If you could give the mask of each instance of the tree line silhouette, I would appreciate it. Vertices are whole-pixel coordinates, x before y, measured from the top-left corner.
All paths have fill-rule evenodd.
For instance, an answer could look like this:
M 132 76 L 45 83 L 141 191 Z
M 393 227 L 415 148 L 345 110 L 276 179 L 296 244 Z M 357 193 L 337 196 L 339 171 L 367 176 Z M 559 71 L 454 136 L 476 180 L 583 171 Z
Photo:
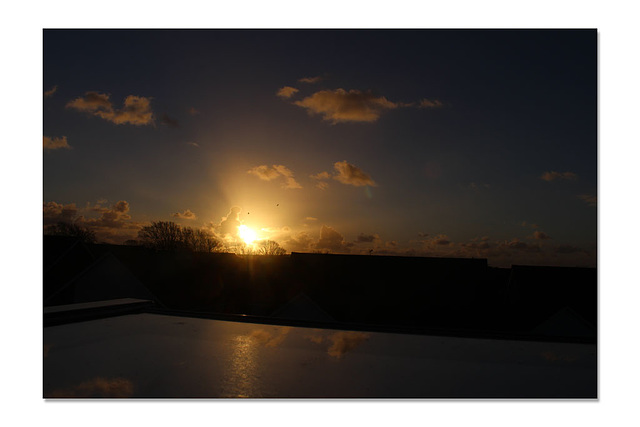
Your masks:
M 211 253 L 216 252 L 232 252 L 242 255 L 286 255 L 286 250 L 273 240 L 262 240 L 253 245 L 239 243 L 229 246 L 215 236 L 212 232 L 202 229 L 194 229 L 190 227 L 185 227 L 170 221 L 154 221 L 149 225 L 141 228 L 136 239 L 125 241 L 125 245 L 140 246 L 162 251 L 182 251 Z M 96 233 L 92 230 L 73 223 L 59 222 L 45 228 L 44 234 L 59 236 L 74 237 L 85 243 L 97 243 Z

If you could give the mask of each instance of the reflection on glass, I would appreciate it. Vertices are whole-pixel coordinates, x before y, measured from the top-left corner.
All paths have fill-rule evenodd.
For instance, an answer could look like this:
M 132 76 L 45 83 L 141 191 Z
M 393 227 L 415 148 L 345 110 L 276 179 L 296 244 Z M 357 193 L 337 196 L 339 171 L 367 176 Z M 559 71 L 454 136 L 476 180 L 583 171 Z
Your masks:
M 254 397 L 261 397 L 260 384 L 257 374 L 257 346 L 252 336 L 240 335 L 233 338 L 233 350 L 228 371 L 223 386 L 223 397 L 235 397 L 239 398 Z

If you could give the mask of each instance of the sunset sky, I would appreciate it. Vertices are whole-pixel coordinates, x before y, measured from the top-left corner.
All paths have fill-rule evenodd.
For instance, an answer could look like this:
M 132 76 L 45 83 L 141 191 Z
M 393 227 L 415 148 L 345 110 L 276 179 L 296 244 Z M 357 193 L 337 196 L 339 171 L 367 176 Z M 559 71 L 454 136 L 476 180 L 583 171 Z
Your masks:
M 273 239 L 289 251 L 329 251 L 333 253 L 481 257 L 498 267 L 520 264 L 596 266 L 597 247 L 597 47 L 595 30 L 532 31 L 394 30 L 255 30 L 196 31 L 44 30 L 43 143 L 44 226 L 64 219 L 94 229 L 100 241 L 119 243 L 135 238 L 139 228 L 153 221 L 172 221 L 195 228 L 207 228 L 223 239 L 231 239 L 238 223 L 254 230 L 258 239 Z

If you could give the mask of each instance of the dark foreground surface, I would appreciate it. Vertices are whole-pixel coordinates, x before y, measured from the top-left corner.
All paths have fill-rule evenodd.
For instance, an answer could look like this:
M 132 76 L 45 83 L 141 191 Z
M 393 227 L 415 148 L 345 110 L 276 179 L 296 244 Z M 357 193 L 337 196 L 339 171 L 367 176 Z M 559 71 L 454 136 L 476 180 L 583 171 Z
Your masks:
M 136 309 L 134 314 L 119 314 L 44 327 L 44 398 L 51 398 L 336 398 L 597 398 L 596 344 L 437 336 L 331 328 L 291 326 L 235 321 L 157 314 Z

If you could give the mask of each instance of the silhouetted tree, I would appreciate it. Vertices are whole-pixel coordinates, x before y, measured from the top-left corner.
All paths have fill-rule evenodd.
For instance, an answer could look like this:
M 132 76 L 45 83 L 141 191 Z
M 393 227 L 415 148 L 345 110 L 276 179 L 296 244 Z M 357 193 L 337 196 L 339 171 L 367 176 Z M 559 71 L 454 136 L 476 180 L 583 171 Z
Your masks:
M 160 250 L 177 250 L 179 249 L 197 252 L 212 252 L 216 250 L 220 247 L 220 242 L 209 232 L 202 230 L 194 230 L 188 227 L 183 227 L 173 222 L 157 221 L 148 226 L 143 227 L 138 233 L 138 239 L 141 244 L 145 246 Z
M 96 238 L 95 233 L 91 230 L 73 223 L 59 222 L 58 223 L 47 226 L 44 232 L 47 235 L 61 236 L 74 237 L 79 239 L 85 243 L 96 243 Z
M 221 243 L 213 236 L 213 234 L 207 231 L 199 229 L 194 230 L 190 228 L 183 228 L 183 243 L 187 249 L 197 252 L 214 252 L 222 247 Z
M 173 222 L 159 221 L 155 221 L 149 226 L 143 227 L 138 233 L 138 238 L 144 246 L 151 247 L 160 250 L 176 250 L 181 246 L 182 236 L 181 227 Z
M 257 253 L 261 255 L 284 255 L 287 251 L 283 248 L 276 242 L 272 240 L 265 240 L 259 242 L 257 249 Z

